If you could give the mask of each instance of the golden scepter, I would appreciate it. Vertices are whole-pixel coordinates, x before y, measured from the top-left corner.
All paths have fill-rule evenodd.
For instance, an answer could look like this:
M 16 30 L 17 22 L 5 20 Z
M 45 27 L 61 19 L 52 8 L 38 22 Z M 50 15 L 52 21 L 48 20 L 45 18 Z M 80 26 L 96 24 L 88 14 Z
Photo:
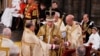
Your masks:
M 66 41 L 62 41 L 60 44 L 60 49 L 59 47 L 58 54 L 59 52 L 58 56 L 61 56 L 63 51 L 62 48 L 62 43 Z M 59 27 L 59 30 L 62 23 L 66 13 L 63 13 L 61 20 Z M 62 40 L 64 40 L 63 38 Z

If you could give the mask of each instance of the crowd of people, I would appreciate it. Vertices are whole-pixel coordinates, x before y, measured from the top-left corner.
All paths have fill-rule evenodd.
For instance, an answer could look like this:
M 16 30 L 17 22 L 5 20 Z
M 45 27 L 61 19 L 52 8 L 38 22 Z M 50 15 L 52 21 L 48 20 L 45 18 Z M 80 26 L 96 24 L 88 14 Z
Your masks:
M 91 21 L 89 18 L 88 14 L 84 14 L 81 22 L 75 21 L 75 16 L 72 14 L 70 14 L 62 16 L 62 12 L 58 9 L 58 5 L 57 2 L 52 2 L 51 6 L 50 8 L 46 8 L 46 5 L 43 3 L 39 3 L 39 4 L 34 0 L 27 0 L 27 3 L 24 2 L 24 0 L 12 0 L 12 5 L 6 8 L 1 18 L 1 23 L 2 23 L 8 28 L 4 28 L 2 35 L 2 47 L 9 47 L 10 49 L 10 55 L 14 56 L 14 55 L 18 56 L 20 53 L 19 49 L 10 38 L 11 36 L 11 31 L 13 31 L 17 29 L 24 30 L 23 33 L 21 43 L 22 43 L 21 48 L 21 55 L 24 56 L 62 56 L 63 51 L 61 50 L 64 48 L 72 49 L 76 49 L 75 55 L 72 56 L 85 56 L 86 52 L 86 48 L 83 46 L 89 46 L 91 43 L 92 45 L 91 53 L 94 55 L 95 55 L 95 50 L 99 50 L 100 48 L 100 37 L 98 32 L 99 32 L 96 26 L 95 25 L 94 21 Z M 65 21 L 64 19 L 65 16 Z

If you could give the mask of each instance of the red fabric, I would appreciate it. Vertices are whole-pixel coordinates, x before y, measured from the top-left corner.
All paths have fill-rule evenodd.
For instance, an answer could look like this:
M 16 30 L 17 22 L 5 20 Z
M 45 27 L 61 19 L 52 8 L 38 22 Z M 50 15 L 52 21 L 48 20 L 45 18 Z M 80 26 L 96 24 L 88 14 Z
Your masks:
M 27 13 L 30 13 L 34 11 L 32 10 L 37 10 L 38 9 L 38 5 L 36 4 L 32 4 L 28 9 Z M 28 5 L 27 4 L 27 6 L 28 6 Z
M 72 56 L 73 52 L 74 54 L 76 50 L 74 49 L 65 49 L 63 52 L 62 56 Z M 92 50 L 92 45 L 88 46 L 85 46 L 86 50 L 86 55 L 84 56 L 92 56 L 90 54 L 91 48 Z
M 75 51 L 75 49 L 67 49 L 63 52 L 62 56 L 72 56 L 72 55 Z
M 20 8 L 19 13 L 22 14 L 23 14 L 24 10 L 26 6 L 26 4 L 25 3 L 21 3 L 20 6 Z

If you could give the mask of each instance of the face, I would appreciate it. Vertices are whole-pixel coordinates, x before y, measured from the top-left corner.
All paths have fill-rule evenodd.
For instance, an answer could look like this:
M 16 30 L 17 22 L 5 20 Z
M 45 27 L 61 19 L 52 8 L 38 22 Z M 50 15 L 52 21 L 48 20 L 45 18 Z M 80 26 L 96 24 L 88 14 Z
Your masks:
M 94 29 L 92 29 L 92 33 L 95 34 L 97 31 Z
M 57 3 L 52 3 L 52 8 L 58 8 L 58 7 Z
M 40 7 L 42 10 L 45 9 L 45 6 L 41 4 Z
M 89 20 L 88 17 L 88 15 L 84 15 L 83 17 L 83 21 L 86 22 Z
M 51 27 L 53 25 L 53 21 L 47 21 L 47 25 Z
M 13 33 L 9 33 L 8 35 L 9 37 L 8 36 L 9 40 L 11 38 L 11 34 Z
M 66 17 L 66 22 L 68 25 L 72 25 L 73 23 L 72 17 Z
M 36 27 L 32 26 L 29 28 L 33 31 L 36 29 L 34 28 Z

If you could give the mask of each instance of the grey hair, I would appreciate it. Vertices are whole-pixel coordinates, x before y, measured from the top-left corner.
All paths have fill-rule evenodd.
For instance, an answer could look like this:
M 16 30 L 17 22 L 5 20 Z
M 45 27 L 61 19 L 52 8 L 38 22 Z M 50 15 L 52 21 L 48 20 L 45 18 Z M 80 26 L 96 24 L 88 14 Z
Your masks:
M 11 34 L 11 30 L 8 28 L 4 28 L 2 34 L 5 36 L 9 36 Z
M 78 47 L 76 51 L 78 55 L 79 56 L 85 56 L 86 52 L 85 46 L 82 45 Z
M 55 12 L 55 16 L 56 14 L 59 18 L 60 17 L 60 13 L 59 12 Z

